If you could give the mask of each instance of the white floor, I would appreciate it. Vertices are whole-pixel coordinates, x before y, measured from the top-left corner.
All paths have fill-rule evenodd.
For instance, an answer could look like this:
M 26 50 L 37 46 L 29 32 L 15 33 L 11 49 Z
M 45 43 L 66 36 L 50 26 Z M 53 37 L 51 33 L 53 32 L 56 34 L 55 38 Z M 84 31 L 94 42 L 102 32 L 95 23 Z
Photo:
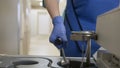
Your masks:
M 30 49 L 29 50 L 29 55 L 34 55 L 47 56 L 59 56 L 59 52 L 57 48 L 53 45 L 50 43 L 49 42 L 48 38 L 50 37 L 47 35 L 38 35 L 40 36 L 31 37 Z

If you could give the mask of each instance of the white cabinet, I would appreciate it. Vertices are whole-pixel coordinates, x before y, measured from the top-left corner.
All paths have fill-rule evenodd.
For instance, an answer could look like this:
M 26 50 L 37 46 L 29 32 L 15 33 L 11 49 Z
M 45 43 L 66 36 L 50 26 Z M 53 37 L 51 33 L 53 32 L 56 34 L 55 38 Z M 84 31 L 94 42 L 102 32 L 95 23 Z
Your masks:
M 29 32 L 28 28 L 29 30 L 28 20 L 29 20 L 26 14 L 26 2 L 22 2 L 24 1 L 28 1 L 26 0 L 0 0 L 0 54 L 6 54 L 15 55 L 22 54 L 26 54 L 28 50 L 27 51 L 29 44 L 28 46 L 29 40 Z
M 19 25 L 18 18 L 18 0 L 0 0 L 0 54 L 19 54 L 19 39 L 20 41 L 19 32 L 19 27 L 18 23 Z

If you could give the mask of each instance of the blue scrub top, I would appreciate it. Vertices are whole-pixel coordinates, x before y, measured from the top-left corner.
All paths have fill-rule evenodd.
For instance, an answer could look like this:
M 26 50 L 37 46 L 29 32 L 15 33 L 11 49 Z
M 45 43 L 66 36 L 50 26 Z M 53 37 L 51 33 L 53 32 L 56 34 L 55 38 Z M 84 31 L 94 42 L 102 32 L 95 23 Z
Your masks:
M 67 6 L 65 12 L 65 25 L 67 33 L 68 43 L 69 44 L 65 47 L 64 48 L 66 56 L 71 57 L 77 57 L 82 56 L 81 52 L 85 52 L 86 46 L 86 42 L 74 41 L 70 40 L 71 31 L 83 31 L 81 30 L 86 31 L 86 30 L 91 31 L 95 31 L 96 25 L 96 20 L 97 16 L 110 10 L 114 8 L 118 7 L 119 1 L 120 0 L 67 0 Z M 92 41 L 92 48 L 91 46 L 92 50 L 91 48 L 92 56 L 100 46 L 93 40 Z

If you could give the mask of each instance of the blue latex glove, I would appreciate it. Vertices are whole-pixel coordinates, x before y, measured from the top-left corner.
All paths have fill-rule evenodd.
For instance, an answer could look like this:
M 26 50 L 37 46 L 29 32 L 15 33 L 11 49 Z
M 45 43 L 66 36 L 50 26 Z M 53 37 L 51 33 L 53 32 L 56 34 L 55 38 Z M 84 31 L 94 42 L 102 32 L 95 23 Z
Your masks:
M 64 24 L 63 18 L 60 16 L 55 16 L 57 17 L 53 18 L 53 30 L 49 39 L 51 43 L 52 43 L 58 48 L 60 48 L 64 46 L 64 45 L 62 44 L 67 43 L 66 30 Z M 55 43 L 57 38 L 61 38 L 62 42 L 61 46 L 60 44 L 57 44 Z

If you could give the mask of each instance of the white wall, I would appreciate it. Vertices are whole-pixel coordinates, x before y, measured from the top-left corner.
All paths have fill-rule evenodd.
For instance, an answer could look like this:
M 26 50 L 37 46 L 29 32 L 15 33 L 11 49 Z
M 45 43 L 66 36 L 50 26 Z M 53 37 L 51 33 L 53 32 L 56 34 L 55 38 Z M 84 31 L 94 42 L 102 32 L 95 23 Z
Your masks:
M 30 12 L 30 24 L 31 34 L 32 36 L 36 36 L 37 34 L 37 16 L 38 10 L 36 10 L 32 9 Z
M 21 2 L 20 7 L 20 17 L 21 15 L 20 19 L 21 23 L 19 24 L 21 25 L 20 32 L 20 39 L 21 37 L 20 42 L 20 46 L 19 50 L 21 55 L 28 55 L 29 48 L 30 42 L 30 26 L 29 19 L 30 15 L 29 17 L 30 11 L 30 7 L 31 9 L 30 4 L 30 0 L 20 0 L 20 4 Z
M 30 17 L 31 31 L 31 36 L 34 36 L 42 34 L 43 35 L 47 35 L 45 34 L 49 35 L 51 31 L 51 24 L 50 26 L 51 19 L 46 9 L 43 8 L 38 10 L 32 9 L 31 12 Z
M 50 33 L 52 29 L 51 19 L 46 9 L 40 8 L 42 9 L 32 9 L 31 12 L 30 17 L 31 31 L 31 36 L 35 36 L 41 34 L 50 34 Z M 60 3 L 60 8 L 59 6 L 60 10 L 60 13 L 62 16 L 66 5 L 66 0 L 61 0 Z
M 19 36 L 18 32 L 19 34 L 19 29 L 18 22 L 19 24 L 18 19 L 18 9 L 17 11 L 18 7 L 17 9 L 18 5 L 18 0 L 0 0 L 0 54 L 19 54 L 19 38 L 20 40 Z
M 50 24 L 51 22 L 50 17 L 47 11 L 48 10 L 43 9 L 42 10 L 38 12 L 38 34 L 43 35 L 49 35 L 50 33 L 50 26 L 51 28 Z

